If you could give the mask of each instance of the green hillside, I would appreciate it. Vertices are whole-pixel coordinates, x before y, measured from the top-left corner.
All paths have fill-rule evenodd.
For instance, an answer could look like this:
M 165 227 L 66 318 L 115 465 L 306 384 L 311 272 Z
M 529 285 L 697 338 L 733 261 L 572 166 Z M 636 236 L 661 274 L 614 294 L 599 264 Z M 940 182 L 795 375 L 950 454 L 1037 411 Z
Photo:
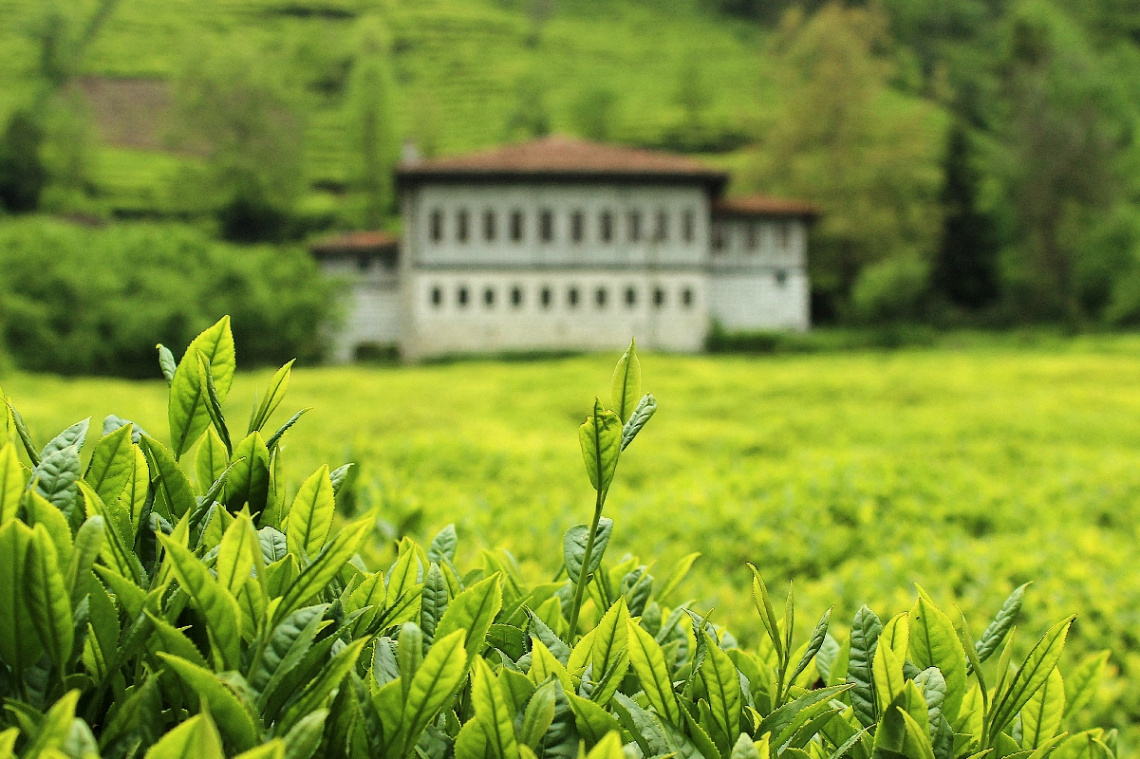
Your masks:
M 538 27 L 522 3 L 509 0 L 419 0 L 409 3 L 380 0 L 122 0 L 83 58 L 82 75 L 122 79 L 144 78 L 169 82 L 200 57 L 230 46 L 250 46 L 279 69 L 306 116 L 306 170 L 311 183 L 321 187 L 341 185 L 351 164 L 344 93 L 353 57 L 357 23 L 369 14 L 382 19 L 391 37 L 392 67 L 397 86 L 394 106 L 401 136 L 415 140 L 427 154 L 460 152 L 503 142 L 519 101 L 532 99 L 526 87 L 542 92 L 553 130 L 578 132 L 575 114 L 584 98 L 601 91 L 612 94 L 611 137 L 631 143 L 672 147 L 689 120 L 680 96 L 683 81 L 695 79 L 702 96 L 699 136 L 703 142 L 732 148 L 752 134 L 773 86 L 765 77 L 759 27 L 712 14 L 693 0 L 564 0 L 552 4 L 552 14 Z M 96 169 L 97 184 L 114 210 L 145 210 L 175 204 L 168 187 L 176 174 L 177 162 L 153 149 L 104 144 Z M 43 16 L 43 0 L 0 0 L 0 123 L 29 93 L 29 71 L 38 53 L 32 35 Z M 156 115 L 141 108 L 116 118 L 138 120 L 143 130 Z M 76 18 L 96 5 L 90 0 L 74 0 Z

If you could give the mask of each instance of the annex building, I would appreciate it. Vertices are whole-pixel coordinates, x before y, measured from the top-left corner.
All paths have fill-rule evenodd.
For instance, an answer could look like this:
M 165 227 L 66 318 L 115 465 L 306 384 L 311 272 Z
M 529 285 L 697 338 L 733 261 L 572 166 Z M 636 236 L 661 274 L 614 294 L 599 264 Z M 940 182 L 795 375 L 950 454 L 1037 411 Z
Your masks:
M 406 359 L 461 353 L 619 348 L 633 336 L 645 348 L 673 351 L 699 351 L 714 320 L 729 331 L 804 330 L 809 327 L 809 286 L 806 270 L 806 229 L 816 213 L 804 203 L 760 197 L 724 198 L 728 175 L 687 157 L 561 137 L 548 138 L 457 157 L 402 163 L 397 172 L 403 239 L 376 232 L 353 233 L 318 243 L 312 248 L 326 273 L 347 279 L 351 292 L 346 323 L 337 338 L 336 358 L 346 360 L 371 347 L 397 346 Z

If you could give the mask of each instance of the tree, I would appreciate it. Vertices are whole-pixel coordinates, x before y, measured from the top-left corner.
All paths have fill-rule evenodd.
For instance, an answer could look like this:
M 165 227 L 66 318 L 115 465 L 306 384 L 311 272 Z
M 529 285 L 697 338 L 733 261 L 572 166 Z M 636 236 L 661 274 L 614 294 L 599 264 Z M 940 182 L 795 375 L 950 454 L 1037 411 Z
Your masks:
M 578 132 L 588 139 L 602 141 L 612 139 L 615 127 L 616 111 L 619 101 L 618 95 L 611 89 L 603 86 L 594 86 L 583 91 L 575 104 L 574 119 Z
M 10 119 L 0 140 L 0 205 L 12 212 L 26 212 L 34 210 L 38 206 L 41 194 L 48 180 L 47 170 L 40 156 L 40 152 L 44 136 L 42 128 L 35 116 L 28 110 L 17 110 Z
M 864 267 L 889 258 L 909 259 L 920 265 L 930 262 L 938 235 L 942 115 L 933 105 L 891 91 L 887 85 L 892 70 L 888 59 L 880 53 L 887 47 L 886 20 L 877 7 L 848 9 L 832 3 L 807 20 L 795 10 L 786 15 L 772 47 L 783 98 L 780 109 L 755 151 L 755 157 L 744 179 L 745 188 L 809 199 L 823 212 L 814 232 L 810 263 L 815 300 L 819 313 L 847 311 L 852 290 Z
M 177 97 L 185 145 L 205 155 L 206 167 L 195 183 L 204 206 L 214 212 L 227 239 L 246 242 L 285 238 L 294 205 L 303 188 L 303 126 L 299 112 L 289 100 L 273 66 L 252 50 L 230 48 L 221 54 L 197 56 L 177 82 Z
M 1053 6 L 1043 2 L 1026 2 L 1013 11 L 1006 25 L 1005 52 L 998 69 L 1002 100 L 994 118 L 996 138 L 990 165 L 1007 209 L 1008 244 L 1005 264 L 1012 306 L 1022 317 L 1080 322 L 1093 315 L 1082 299 L 1081 272 L 1106 253 L 1101 244 L 1100 222 L 1124 192 L 1118 164 L 1135 116 L 1078 27 Z
M 363 221 L 367 228 L 378 229 L 394 207 L 393 173 L 398 153 L 398 140 L 391 100 L 394 84 L 389 64 L 389 48 L 383 27 L 370 18 L 361 22 L 358 50 L 349 85 L 350 119 L 356 152 L 354 184 L 364 197 Z
M 944 167 L 944 182 L 941 199 L 945 214 L 941 236 L 933 273 L 933 286 L 952 303 L 963 308 L 975 310 L 992 304 L 998 295 L 998 272 L 997 268 L 998 242 L 993 219 L 979 208 L 980 175 L 975 164 L 977 158 L 967 126 L 958 119 L 949 130 Z
M 506 136 L 508 140 L 522 140 L 545 136 L 551 133 L 551 119 L 546 102 L 546 84 L 536 72 L 522 76 L 518 79 L 515 86 L 515 105 L 506 122 Z

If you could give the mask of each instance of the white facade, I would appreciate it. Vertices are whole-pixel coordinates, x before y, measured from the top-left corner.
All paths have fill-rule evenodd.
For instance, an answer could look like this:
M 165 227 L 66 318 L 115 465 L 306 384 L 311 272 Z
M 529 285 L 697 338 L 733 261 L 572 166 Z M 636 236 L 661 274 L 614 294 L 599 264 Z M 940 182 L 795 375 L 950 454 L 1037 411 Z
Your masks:
M 486 168 L 486 161 L 415 173 L 400 187 L 403 234 L 396 263 L 366 265 L 364 257 L 322 258 L 323 270 L 351 278 L 350 318 L 336 342 L 336 358 L 347 361 L 364 346 L 397 345 L 404 359 L 467 353 L 612 349 L 634 339 L 645 348 L 684 352 L 700 351 L 714 320 L 728 330 L 807 329 L 809 322 L 809 288 L 806 273 L 806 224 L 811 211 L 776 205 L 735 206 L 715 200 L 727 177 L 706 170 L 637 168 L 611 169 L 607 163 L 574 173 L 576 168 Z M 531 149 L 589 160 L 598 153 L 642 167 L 656 156 L 550 137 L 548 142 L 506 149 L 501 155 L 517 160 Z

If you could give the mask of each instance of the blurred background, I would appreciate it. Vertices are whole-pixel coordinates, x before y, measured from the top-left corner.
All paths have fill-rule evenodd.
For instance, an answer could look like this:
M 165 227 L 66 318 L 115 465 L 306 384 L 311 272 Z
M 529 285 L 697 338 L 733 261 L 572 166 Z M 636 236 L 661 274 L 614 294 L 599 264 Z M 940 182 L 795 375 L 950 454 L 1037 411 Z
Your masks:
M 809 245 L 814 324 L 1003 327 L 1046 323 L 1072 329 L 1131 326 L 1140 320 L 1140 150 L 1134 137 L 1140 108 L 1140 3 L 1129 0 L 887 0 L 850 3 L 771 0 L 0 0 L 0 321 L 8 358 L 27 368 L 73 373 L 150 373 L 150 355 L 133 355 L 158 333 L 181 345 L 222 312 L 233 313 L 243 357 L 255 363 L 321 356 L 321 328 L 338 318 L 303 244 L 339 229 L 400 229 L 391 174 L 403 148 L 431 158 L 556 133 L 692 154 L 732 173 L 731 195 L 757 191 L 809 200 L 823 212 Z M 174 283 L 189 297 L 167 298 Z

